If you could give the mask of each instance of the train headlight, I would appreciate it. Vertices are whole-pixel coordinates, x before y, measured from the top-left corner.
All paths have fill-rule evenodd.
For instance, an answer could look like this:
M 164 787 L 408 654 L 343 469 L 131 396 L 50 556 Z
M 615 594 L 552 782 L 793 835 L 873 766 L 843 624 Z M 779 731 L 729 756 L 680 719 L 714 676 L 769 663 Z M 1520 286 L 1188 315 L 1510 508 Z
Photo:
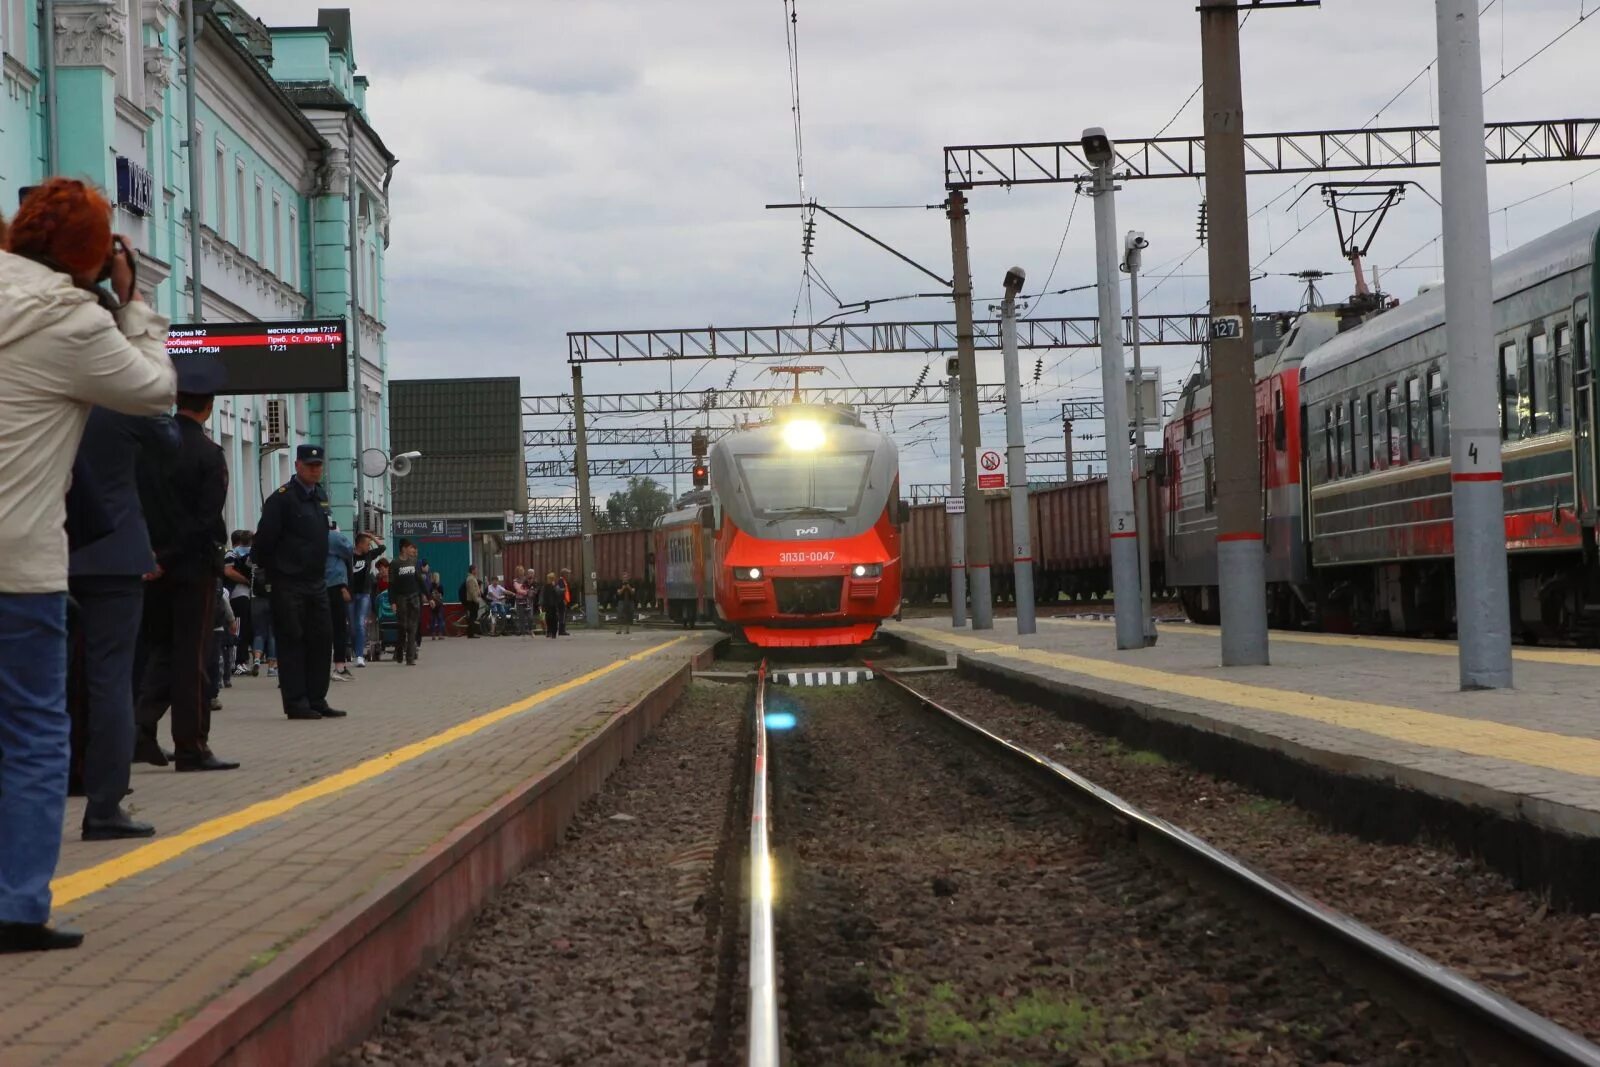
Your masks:
M 853 576 L 857 578 L 878 577 L 882 574 L 883 566 L 880 562 L 870 564 L 858 564 L 854 566 L 852 572 Z
M 762 576 L 761 568 L 753 567 L 751 568 L 733 568 L 733 575 L 735 580 L 744 581 L 754 581 L 759 580 Z
M 825 434 L 822 426 L 819 422 L 808 419 L 795 419 L 784 424 L 782 433 L 785 445 L 792 451 L 814 451 L 820 449 L 825 441 Z

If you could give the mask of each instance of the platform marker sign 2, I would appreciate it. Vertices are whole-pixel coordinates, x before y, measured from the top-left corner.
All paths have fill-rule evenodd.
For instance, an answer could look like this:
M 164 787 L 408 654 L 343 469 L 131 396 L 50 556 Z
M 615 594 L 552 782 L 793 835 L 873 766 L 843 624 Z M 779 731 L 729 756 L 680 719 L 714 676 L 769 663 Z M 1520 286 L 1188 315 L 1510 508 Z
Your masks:
M 999 451 L 992 449 L 986 449 L 980 452 L 979 460 L 978 489 L 1001 489 L 1006 487 L 1006 474 L 1002 468 L 1003 458 Z

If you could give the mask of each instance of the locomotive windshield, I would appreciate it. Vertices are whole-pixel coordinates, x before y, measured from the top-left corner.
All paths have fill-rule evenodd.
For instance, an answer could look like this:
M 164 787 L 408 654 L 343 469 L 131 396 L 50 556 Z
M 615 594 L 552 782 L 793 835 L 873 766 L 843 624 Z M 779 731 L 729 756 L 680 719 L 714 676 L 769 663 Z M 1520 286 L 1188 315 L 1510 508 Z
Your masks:
M 868 482 L 872 452 L 812 452 L 741 455 L 735 460 L 746 496 L 756 516 L 773 519 L 797 515 L 824 515 L 849 516 L 857 512 Z

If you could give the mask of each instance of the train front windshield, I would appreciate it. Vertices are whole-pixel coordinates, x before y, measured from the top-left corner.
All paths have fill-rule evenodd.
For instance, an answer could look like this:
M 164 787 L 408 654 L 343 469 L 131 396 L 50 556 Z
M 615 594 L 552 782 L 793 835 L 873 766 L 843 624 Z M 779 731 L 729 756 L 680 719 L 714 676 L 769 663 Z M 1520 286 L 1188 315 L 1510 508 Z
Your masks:
M 872 452 L 819 452 L 809 452 L 737 456 L 736 461 L 746 497 L 757 517 L 773 519 L 802 514 L 854 515 L 860 510 L 863 495 L 867 489 L 872 458 Z

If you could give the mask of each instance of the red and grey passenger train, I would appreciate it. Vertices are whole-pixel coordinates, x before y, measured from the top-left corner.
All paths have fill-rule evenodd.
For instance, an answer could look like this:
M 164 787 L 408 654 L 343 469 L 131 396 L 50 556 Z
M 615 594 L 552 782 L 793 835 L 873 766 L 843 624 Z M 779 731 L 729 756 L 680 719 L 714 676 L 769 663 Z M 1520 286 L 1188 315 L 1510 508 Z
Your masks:
M 1270 615 L 1274 625 L 1405 633 L 1447 633 L 1455 628 L 1449 391 L 1443 290 L 1434 288 L 1391 310 L 1342 307 L 1299 315 L 1274 351 L 1257 356 L 1256 418 L 1260 435 Z M 1596 398 L 1594 309 L 1600 305 L 1594 266 L 1600 234 L 1600 215 L 1594 213 L 1497 258 L 1493 265 L 1495 352 L 1499 384 L 1505 514 L 1513 626 L 1525 636 L 1600 637 L 1600 569 L 1596 532 L 1600 494 L 1600 402 Z M 1186 612 L 1194 621 L 1216 621 L 1215 478 L 1209 383 L 1202 374 L 1189 383 L 1165 432 L 1164 530 L 1167 583 L 1178 588 Z
M 881 622 L 900 611 L 900 504 L 897 448 L 887 436 L 863 426 L 855 413 L 842 409 L 794 405 L 780 409 L 771 423 L 727 434 L 710 447 L 708 487 L 684 495 L 676 510 L 658 520 L 654 531 L 657 595 L 670 617 L 686 625 L 705 618 L 761 647 L 853 646 L 872 638 Z

